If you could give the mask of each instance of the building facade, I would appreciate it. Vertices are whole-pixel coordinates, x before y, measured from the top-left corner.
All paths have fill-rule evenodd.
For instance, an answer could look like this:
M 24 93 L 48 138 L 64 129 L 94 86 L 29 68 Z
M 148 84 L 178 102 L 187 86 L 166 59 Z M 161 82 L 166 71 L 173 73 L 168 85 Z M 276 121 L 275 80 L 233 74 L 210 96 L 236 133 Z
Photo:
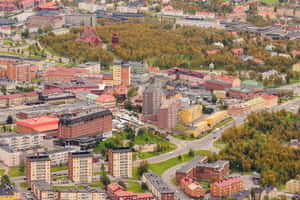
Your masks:
M 300 192 L 300 180 L 294 179 L 290 180 L 286 183 L 286 192 L 294 194 L 296 194 Z
M 34 181 L 43 181 L 49 184 L 51 184 L 51 161 L 49 157 L 50 156 L 40 156 L 38 153 L 37 156 L 33 156 L 29 157 L 26 158 L 26 175 L 27 181 L 31 186 L 31 182 Z
M 211 185 L 210 193 L 212 197 L 218 197 L 229 196 L 236 193 L 243 191 L 243 182 L 241 178 L 239 177 L 233 177 L 227 179 L 218 181 L 212 184 Z
M 157 124 L 160 129 L 165 130 L 170 130 L 176 126 L 177 120 L 177 116 L 176 101 L 175 101 L 171 99 L 169 100 L 164 100 L 162 104 L 158 111 L 157 118 Z
M 187 107 L 182 108 L 180 112 L 179 113 L 179 119 L 180 119 L 182 123 L 190 123 L 200 118 L 202 114 L 202 105 L 198 104 L 196 105 L 194 105 Z
M 17 120 L 16 123 L 16 128 L 17 132 L 23 133 L 27 133 L 27 134 L 35 132 L 49 134 L 57 134 L 58 124 L 59 120 L 57 117 L 53 116 L 44 116 L 42 117 L 33 118 L 29 119 Z
M 68 164 L 68 173 L 69 177 L 74 183 L 79 184 L 83 184 L 92 183 L 93 179 L 93 158 L 91 153 L 87 152 L 75 152 L 73 153 L 69 153 Z
M 120 148 L 116 149 L 109 149 L 108 157 L 109 169 L 110 174 L 115 177 L 120 177 L 125 178 L 132 177 L 132 168 L 133 164 L 132 155 L 132 150 L 128 148 Z
M 160 107 L 162 99 L 162 92 L 159 85 L 157 84 L 151 84 L 145 88 L 143 95 L 143 105 L 142 107 L 144 116 L 156 116 Z
M 118 61 L 119 62 L 115 62 L 113 68 L 113 81 L 115 86 L 122 85 L 120 84 L 127 86 L 131 84 L 130 75 L 130 65 L 128 64 L 124 64 Z
M 194 181 L 193 179 L 189 177 L 184 177 L 186 178 L 181 179 L 180 184 L 180 188 L 189 196 L 195 198 L 200 198 L 205 196 L 205 192 L 204 188 L 200 186 L 198 182 Z
M 33 79 L 37 77 L 37 73 L 38 69 L 37 65 L 21 62 L 17 62 L 17 63 L 8 64 L 7 67 L 7 78 L 10 80 L 18 81 L 23 82 L 30 81 Z
M 58 137 L 63 138 L 73 138 L 85 135 L 103 134 L 101 135 L 104 137 L 108 137 L 108 135 L 111 135 L 112 127 L 112 113 L 108 110 L 101 110 L 97 109 L 90 112 L 83 112 L 72 115 L 65 114 L 65 115 L 60 118 L 58 125 Z

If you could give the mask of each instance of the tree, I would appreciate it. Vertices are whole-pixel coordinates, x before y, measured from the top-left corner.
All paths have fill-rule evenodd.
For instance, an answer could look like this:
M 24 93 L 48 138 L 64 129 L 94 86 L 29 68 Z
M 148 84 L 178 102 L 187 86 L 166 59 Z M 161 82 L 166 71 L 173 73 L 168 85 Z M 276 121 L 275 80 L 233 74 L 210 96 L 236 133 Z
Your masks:
M 21 33 L 21 36 L 24 38 L 28 38 L 29 36 L 29 31 L 27 27 L 24 31 L 24 32 Z
M 216 104 L 217 100 L 217 98 L 215 94 L 212 94 L 212 103 L 215 104 Z
M 13 119 L 11 115 L 10 114 L 7 118 L 6 123 L 8 124 L 12 124 L 13 123 Z
M 140 164 L 138 168 L 137 167 L 137 172 L 140 177 L 144 174 L 142 173 L 144 173 L 148 172 L 149 166 L 149 164 L 147 160 L 143 160 Z
M 25 164 L 23 159 L 22 159 L 19 166 L 19 171 L 22 173 L 26 172 L 25 171 Z
M 120 180 L 119 182 L 118 180 L 118 184 L 124 188 L 125 190 L 127 187 L 124 182 Z
M 146 190 L 148 190 L 148 185 L 147 187 L 146 183 L 142 182 L 141 187 L 141 189 L 145 191 Z
M 5 87 L 1 87 L 1 91 L 3 95 L 6 95 L 7 93 L 7 91 Z
M 178 157 L 178 160 L 182 161 L 180 160 L 182 160 L 182 156 L 180 154 Z
M 43 31 L 39 26 L 38 33 L 39 34 L 41 35 L 43 32 Z
M 140 128 L 138 131 L 138 135 L 140 136 L 145 135 L 146 131 L 147 130 L 143 127 L 144 128 Z
M 194 157 L 195 153 L 194 150 L 190 149 L 188 154 L 190 157 Z
M 11 184 L 10 180 L 8 176 L 8 174 L 7 176 L 6 174 L 2 176 L 1 181 L 1 185 L 10 184 Z
M 105 187 L 111 183 L 110 179 L 109 178 L 106 174 L 103 174 L 100 179 L 100 180 L 103 184 Z

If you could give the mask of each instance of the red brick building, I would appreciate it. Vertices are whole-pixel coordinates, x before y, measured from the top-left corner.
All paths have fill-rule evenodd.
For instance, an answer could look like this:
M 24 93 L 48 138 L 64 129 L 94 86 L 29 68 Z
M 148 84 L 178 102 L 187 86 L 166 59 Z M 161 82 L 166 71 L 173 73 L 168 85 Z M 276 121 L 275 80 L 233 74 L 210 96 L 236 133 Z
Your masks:
M 217 74 L 216 79 L 221 80 L 226 82 L 230 82 L 232 85 L 232 87 L 237 87 L 239 88 L 241 84 L 241 83 L 240 79 L 235 77 L 223 75 L 218 75 Z
M 186 177 L 187 176 L 194 178 L 198 180 L 204 180 L 208 181 L 217 180 L 221 180 L 228 176 L 230 171 L 229 168 L 229 161 L 221 160 L 219 160 L 214 163 L 207 163 L 207 157 L 205 156 L 199 156 L 189 162 L 181 168 L 180 169 L 176 171 L 176 183 L 179 184 L 182 178 Z
M 180 184 L 180 188 L 188 195 L 193 198 L 200 198 L 205 196 L 205 192 L 204 188 L 200 186 L 198 182 L 194 181 L 193 179 L 189 177 L 184 177 L 186 178 L 181 179 Z
M 27 63 L 21 62 L 14 62 L 16 63 L 8 64 L 7 67 L 7 78 L 10 80 L 26 82 L 24 81 L 30 81 L 35 78 L 37 77 L 37 75 L 38 67 L 35 65 Z
M 226 88 L 230 88 L 232 87 L 232 83 L 228 81 L 225 81 L 217 79 L 211 79 L 213 80 L 209 80 L 205 81 L 205 84 L 206 90 L 225 90 Z
M 251 110 L 251 108 L 249 104 L 245 103 L 241 103 L 239 104 L 230 105 L 229 104 L 228 109 L 229 114 L 234 115 L 243 114 L 247 112 L 250 112 Z
M 42 116 L 44 117 L 30 118 L 32 119 L 17 120 L 16 123 L 16 130 L 21 133 L 30 133 L 37 132 L 49 134 L 57 134 L 58 124 L 59 120 L 57 117 L 53 116 Z
M 179 68 L 173 68 L 169 70 L 168 71 L 169 76 L 173 79 L 185 81 L 189 83 L 195 84 L 199 84 L 204 82 L 206 75 L 207 74 L 203 74 L 205 73 L 190 70 Z
M 232 98 L 236 98 L 246 100 L 252 99 L 254 95 L 254 92 L 248 89 L 244 88 L 245 89 L 237 88 L 230 88 L 227 92 L 227 96 L 231 97 Z
M 96 110 L 86 113 L 87 112 L 78 113 L 71 115 L 66 114 L 60 118 L 58 125 L 58 137 L 63 138 L 73 138 L 85 135 L 92 135 L 100 133 L 104 135 L 109 134 L 111 133 L 112 129 L 112 113 L 108 110 Z
M 154 200 L 153 194 L 149 192 L 145 193 L 135 193 L 130 191 L 126 191 L 123 187 L 118 184 L 114 182 L 107 186 L 107 193 L 110 198 L 110 199 L 115 200 Z
M 55 66 L 50 68 L 45 72 L 45 81 L 48 82 L 60 81 L 61 82 L 69 82 L 76 79 L 75 77 L 80 75 L 84 75 L 89 74 L 89 71 L 87 69 L 79 68 L 75 68 L 59 67 Z
M 236 193 L 243 191 L 243 182 L 241 178 L 239 177 L 233 177 L 227 179 L 218 181 L 212 184 L 211 185 L 210 193 L 212 197 L 218 197 L 229 196 Z
M 157 124 L 160 129 L 166 130 L 170 130 L 176 126 L 177 118 L 177 112 L 176 105 L 176 101 L 172 100 L 165 100 L 160 107 L 157 114 Z
M 94 27 L 84 27 L 83 31 L 80 34 L 75 41 L 81 41 L 89 45 L 94 46 L 102 45 L 102 41 L 97 34 L 97 33 Z

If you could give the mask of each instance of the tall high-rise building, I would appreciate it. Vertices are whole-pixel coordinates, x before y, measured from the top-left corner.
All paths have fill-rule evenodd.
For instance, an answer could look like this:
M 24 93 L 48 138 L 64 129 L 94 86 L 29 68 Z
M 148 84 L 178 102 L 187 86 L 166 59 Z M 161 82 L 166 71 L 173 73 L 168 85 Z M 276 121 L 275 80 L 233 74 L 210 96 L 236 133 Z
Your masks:
M 37 181 L 35 180 L 43 181 L 49 184 L 51 183 L 51 162 L 49 156 L 40 156 L 38 153 L 37 156 L 33 156 L 29 157 L 26 158 L 26 175 L 27 181 L 30 185 L 32 181 Z
M 176 105 L 176 101 L 172 99 L 170 99 L 164 101 L 158 111 L 157 117 L 158 127 L 161 129 L 166 130 L 170 130 L 176 126 L 177 118 L 177 112 Z
M 143 115 L 148 116 L 155 116 L 157 113 L 160 107 L 162 99 L 162 92 L 160 87 L 158 84 L 154 83 L 155 84 L 148 85 L 145 89 L 143 95 Z
M 125 178 L 132 177 L 132 167 L 133 163 L 132 156 L 132 150 L 129 148 L 117 148 L 115 149 L 109 149 L 108 159 L 109 165 L 109 171 L 112 176 L 116 177 L 120 177 Z
M 121 85 L 123 85 L 127 86 L 131 84 L 130 73 L 130 65 L 128 64 L 124 64 L 120 61 L 116 61 L 114 64 L 113 69 L 113 82 L 115 86 L 123 84 Z
M 69 153 L 68 162 L 68 170 L 69 178 L 75 183 L 80 183 L 82 184 L 91 183 L 93 179 L 93 158 L 91 153 L 87 152 L 76 152 L 74 153 Z

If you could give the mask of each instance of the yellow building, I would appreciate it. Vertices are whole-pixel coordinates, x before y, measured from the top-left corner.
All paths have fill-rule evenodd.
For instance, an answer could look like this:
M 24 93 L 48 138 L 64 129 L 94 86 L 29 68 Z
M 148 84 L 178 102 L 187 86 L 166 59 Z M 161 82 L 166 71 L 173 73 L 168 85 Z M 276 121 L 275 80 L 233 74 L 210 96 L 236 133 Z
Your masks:
M 219 111 L 217 112 L 216 112 L 211 115 L 203 120 L 203 121 L 207 121 L 209 127 L 211 128 L 215 126 L 219 123 L 226 119 L 229 116 L 227 111 Z
M 122 68 L 121 64 L 115 64 L 113 67 L 113 85 L 120 85 L 121 83 L 121 78 Z
M 294 64 L 292 68 L 292 70 L 296 72 L 300 72 L 300 62 L 299 62 L 295 64 Z
M 49 156 L 40 156 L 39 155 L 35 156 L 27 157 L 26 162 L 26 177 L 29 184 L 31 184 L 32 181 L 43 181 L 49 184 L 51 184 L 51 162 Z
M 80 183 L 81 184 L 92 183 L 93 177 L 93 158 L 91 153 L 87 152 L 77 152 L 73 153 L 69 153 L 68 163 L 68 167 L 69 177 L 74 183 L 78 184 Z
M 16 192 L 14 187 L 10 185 L 6 184 L 8 185 L 1 185 L 0 188 L 0 200 L 9 200 L 20 199 L 20 193 L 18 193 Z
M 208 125 L 207 121 L 202 121 L 196 124 L 196 125 L 192 127 L 188 130 L 187 129 L 187 134 L 190 135 L 194 135 L 192 136 L 197 137 L 203 134 L 210 129 Z
M 199 105 L 194 105 L 189 107 L 183 108 L 179 113 L 179 119 L 181 119 L 181 122 L 186 123 L 190 123 L 200 118 L 202 114 L 202 105 L 198 104 Z
M 253 111 L 263 108 L 265 104 L 265 100 L 261 97 L 257 97 L 257 98 L 252 99 L 246 102 L 249 106 L 250 104 L 250 110 Z
M 286 192 L 296 194 L 300 192 L 300 179 L 296 180 L 297 179 L 293 179 L 289 181 L 286 183 Z

